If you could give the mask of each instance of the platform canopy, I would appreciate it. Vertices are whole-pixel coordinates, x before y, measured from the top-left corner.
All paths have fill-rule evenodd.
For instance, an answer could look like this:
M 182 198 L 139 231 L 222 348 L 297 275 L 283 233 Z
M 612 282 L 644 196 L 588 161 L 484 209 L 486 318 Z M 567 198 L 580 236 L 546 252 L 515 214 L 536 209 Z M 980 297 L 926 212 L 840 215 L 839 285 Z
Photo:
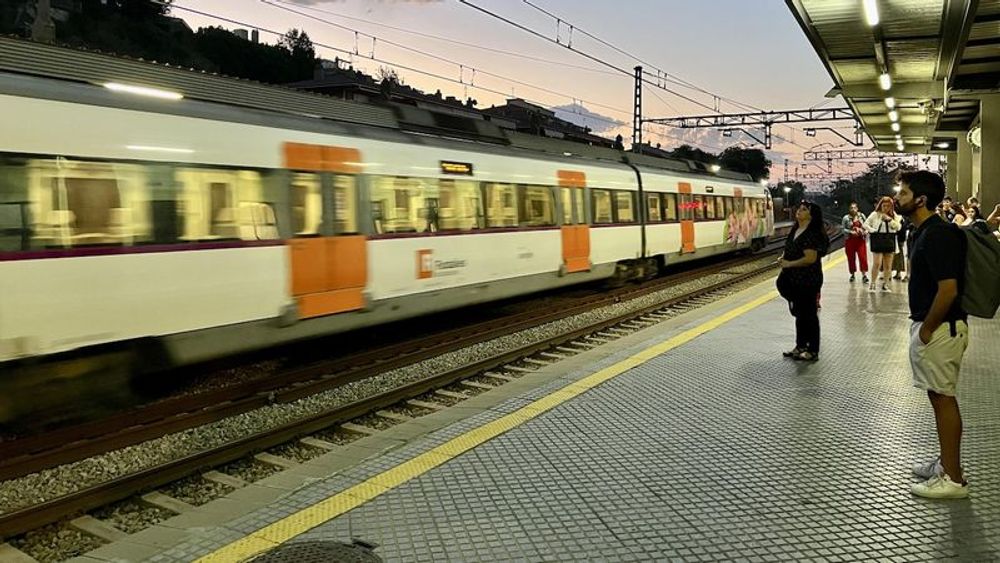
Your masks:
M 835 82 L 829 96 L 842 95 L 853 110 L 877 148 L 884 151 L 927 152 L 950 152 L 956 149 L 956 136 L 965 136 L 980 114 L 980 95 L 1000 92 L 1000 0 L 785 0 Z

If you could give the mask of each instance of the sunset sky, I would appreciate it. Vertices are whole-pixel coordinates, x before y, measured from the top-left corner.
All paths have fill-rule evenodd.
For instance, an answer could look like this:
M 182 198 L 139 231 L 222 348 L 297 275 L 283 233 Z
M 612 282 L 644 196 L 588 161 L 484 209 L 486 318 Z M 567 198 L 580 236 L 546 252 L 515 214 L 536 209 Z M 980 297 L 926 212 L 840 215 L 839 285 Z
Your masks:
M 261 41 L 276 41 L 266 30 L 282 32 L 294 27 L 307 31 L 321 57 L 349 59 L 355 67 L 373 74 L 381 66 L 395 68 L 405 83 L 427 91 L 477 99 L 480 108 L 503 103 L 506 97 L 517 96 L 550 108 L 562 108 L 575 114 L 598 114 L 597 118 L 581 121 L 607 137 L 620 133 L 630 140 L 634 81 L 630 69 L 641 63 L 648 72 L 669 74 L 665 87 L 709 107 L 702 107 L 654 85 L 644 88 L 644 118 L 711 114 L 716 102 L 712 94 L 749 106 L 739 107 L 721 100 L 720 110 L 729 113 L 821 107 L 844 107 L 843 100 L 823 98 L 834 84 L 782 0 L 468 0 L 474 4 L 537 32 L 540 38 L 455 0 L 175 0 L 173 14 L 186 20 L 192 28 L 216 24 L 231 29 L 241 25 L 183 10 L 189 8 L 262 29 Z M 771 180 L 783 179 L 785 158 L 789 160 L 788 173 L 825 173 L 825 165 L 803 164 L 803 150 L 851 146 L 827 131 L 807 138 L 799 128 L 776 127 Z M 670 148 L 686 141 L 713 153 L 740 141 L 753 145 L 746 137 L 723 138 L 716 130 L 671 130 L 649 124 L 643 138 Z M 834 171 L 849 175 L 867 169 L 863 163 L 840 163 Z M 566 49 L 566 44 L 630 73 L 622 73 Z M 851 123 L 838 121 L 834 126 L 850 137 Z M 707 94 L 675 83 L 679 79 L 711 93 Z M 587 36 L 586 32 L 604 41 L 605 45 Z M 561 25 L 544 11 L 562 19 Z

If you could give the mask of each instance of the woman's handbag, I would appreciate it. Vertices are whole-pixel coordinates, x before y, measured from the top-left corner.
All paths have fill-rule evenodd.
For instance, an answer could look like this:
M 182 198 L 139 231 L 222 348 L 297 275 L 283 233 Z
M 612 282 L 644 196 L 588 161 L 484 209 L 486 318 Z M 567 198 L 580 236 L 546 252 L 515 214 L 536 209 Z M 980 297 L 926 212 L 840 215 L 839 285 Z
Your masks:
M 878 231 L 870 234 L 870 243 L 872 253 L 894 254 L 896 251 L 896 233 Z M 881 224 L 879 228 L 881 230 Z

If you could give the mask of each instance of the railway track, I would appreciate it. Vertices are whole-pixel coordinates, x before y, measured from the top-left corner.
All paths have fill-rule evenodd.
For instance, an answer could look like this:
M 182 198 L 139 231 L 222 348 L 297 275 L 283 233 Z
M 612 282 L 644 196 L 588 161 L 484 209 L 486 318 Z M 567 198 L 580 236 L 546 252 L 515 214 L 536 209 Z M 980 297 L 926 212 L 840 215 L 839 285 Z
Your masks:
M 0 442 L 0 481 L 10 479 L 219 420 L 271 404 L 290 402 L 481 342 L 571 316 L 608 304 L 633 299 L 730 268 L 736 268 L 760 259 L 759 255 L 702 267 L 687 272 L 663 277 L 636 287 L 624 287 L 567 302 L 561 301 L 522 313 L 367 350 L 213 390 L 166 399 L 116 415 L 31 436 Z
M 478 389 L 490 387 L 474 380 L 485 378 L 497 383 L 512 379 L 494 371 L 519 362 L 523 365 L 543 365 L 642 329 L 714 300 L 733 288 L 772 272 L 774 266 L 763 266 L 730 276 L 726 279 L 669 300 L 633 310 L 621 315 L 409 383 L 336 408 L 133 473 L 36 505 L 0 515 L 0 537 L 8 538 L 165 485 L 195 474 L 298 439 L 398 404 L 418 404 L 422 408 L 430 405 L 412 399 L 455 383 Z M 108 450 L 162 434 L 164 429 L 188 427 L 196 421 L 218 419 L 260 400 L 262 404 L 293 400 L 311 393 L 365 377 L 374 370 L 383 370 L 396 363 L 384 355 L 385 349 L 361 354 L 370 362 L 336 376 L 330 375 L 329 366 L 311 366 L 295 372 L 295 385 L 286 381 L 274 388 L 252 388 L 252 397 L 221 404 L 212 409 L 202 408 L 183 413 L 171 412 L 167 405 L 158 405 L 147 413 L 150 422 L 120 429 L 104 440 L 90 436 L 83 430 L 74 430 L 81 438 L 78 442 L 51 449 L 43 448 L 4 464 L 6 468 L 39 466 Z M 609 300 L 618 301 L 661 290 L 667 285 L 704 277 L 709 271 L 732 269 L 761 259 L 759 255 L 753 259 L 702 268 L 637 288 L 625 288 L 604 300 L 590 301 L 573 310 L 562 306 L 560 318 L 597 307 Z M 427 342 L 412 346 L 408 362 L 442 353 L 448 339 L 436 334 L 437 343 Z M 505 324 L 505 333 L 552 320 L 556 315 L 551 312 Z M 480 333 L 466 334 L 467 342 L 483 340 L 501 329 L 485 327 Z M 183 400 L 206 402 L 206 397 Z M 34 438 L 36 445 L 44 444 L 43 438 Z M 165 414 L 165 419 L 155 420 L 156 414 Z M 225 394 L 232 396 L 232 390 L 220 390 Z

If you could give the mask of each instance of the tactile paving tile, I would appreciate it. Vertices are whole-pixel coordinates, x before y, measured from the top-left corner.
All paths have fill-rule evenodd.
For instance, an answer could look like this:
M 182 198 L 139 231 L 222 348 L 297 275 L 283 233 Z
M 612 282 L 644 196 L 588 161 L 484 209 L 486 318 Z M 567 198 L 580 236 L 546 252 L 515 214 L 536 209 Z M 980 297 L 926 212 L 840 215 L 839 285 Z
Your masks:
M 908 328 L 905 293 L 871 294 L 830 274 L 823 294 L 821 362 L 806 365 L 781 358 L 780 352 L 793 344 L 793 322 L 783 301 L 775 300 L 595 388 L 293 540 L 349 540 L 353 535 L 381 545 L 375 552 L 386 560 L 467 561 L 524 560 L 800 560 L 847 561 L 875 558 L 890 561 L 920 561 L 932 559 L 995 560 L 1000 555 L 1000 381 L 995 366 L 1000 364 L 1000 322 L 972 320 L 972 336 L 958 389 L 965 422 L 964 460 L 972 485 L 972 499 L 959 501 L 927 501 L 909 495 L 911 463 L 936 453 L 933 416 L 925 395 L 911 386 L 907 356 Z M 386 466 L 387 459 L 363 464 L 349 475 L 360 476 Z

